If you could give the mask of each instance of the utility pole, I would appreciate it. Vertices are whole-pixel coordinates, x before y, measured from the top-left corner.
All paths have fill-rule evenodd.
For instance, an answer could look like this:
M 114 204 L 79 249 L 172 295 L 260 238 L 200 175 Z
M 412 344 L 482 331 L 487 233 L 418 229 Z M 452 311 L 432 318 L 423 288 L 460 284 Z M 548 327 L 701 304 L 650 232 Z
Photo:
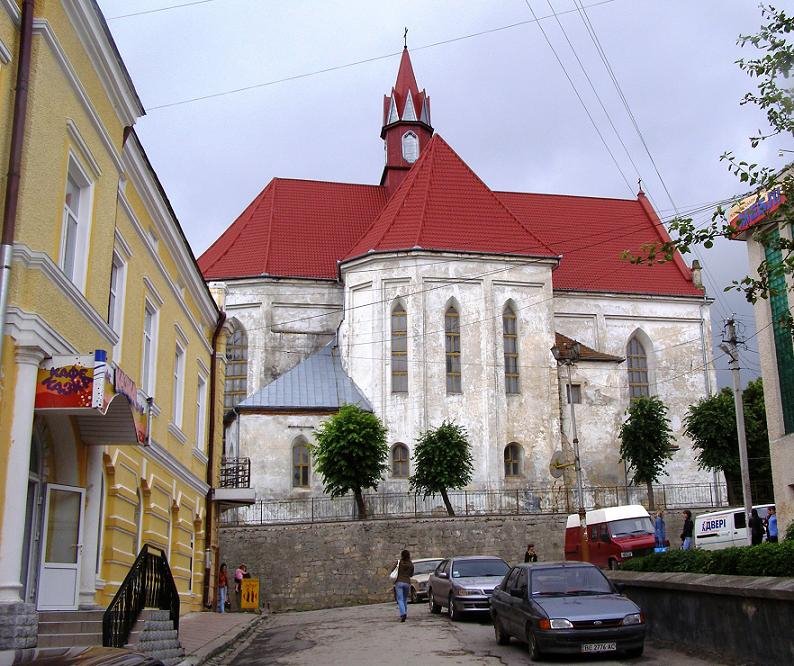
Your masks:
M 729 366 L 732 372 L 734 392 L 735 413 L 739 451 L 740 466 L 745 514 L 747 527 L 747 544 L 751 546 L 751 531 L 748 526 L 752 508 L 752 503 L 744 418 L 742 393 L 740 383 L 739 359 L 735 326 L 735 321 L 729 318 L 725 324 L 725 338 L 720 347 L 730 357 Z

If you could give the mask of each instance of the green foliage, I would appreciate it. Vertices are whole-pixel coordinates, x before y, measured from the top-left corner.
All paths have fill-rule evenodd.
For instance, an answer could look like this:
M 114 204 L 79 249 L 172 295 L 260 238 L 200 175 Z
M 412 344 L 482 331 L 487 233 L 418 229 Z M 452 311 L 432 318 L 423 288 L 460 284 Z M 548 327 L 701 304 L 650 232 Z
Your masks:
M 755 576 L 794 577 L 794 540 L 786 540 L 779 543 L 765 543 L 753 546 L 734 547 L 721 550 L 709 551 L 698 549 L 688 551 L 676 550 L 654 554 L 629 560 L 622 565 L 622 569 L 629 571 L 680 572 L 710 574 Z
M 418 437 L 413 456 L 415 473 L 409 479 L 411 489 L 425 497 L 451 489 L 464 487 L 471 481 L 473 469 L 470 447 L 466 430 L 461 426 L 445 420 L 438 428 L 426 431 Z
M 386 440 L 387 430 L 377 416 L 354 405 L 344 405 L 337 413 L 327 419 L 314 432 L 316 443 L 312 448 L 315 469 L 323 477 L 324 491 L 334 497 L 341 496 L 351 491 L 358 492 L 370 488 L 377 489 L 380 480 L 387 469 L 388 446 Z
M 627 411 L 628 418 L 621 426 L 619 435 L 621 440 L 620 452 L 621 460 L 625 460 L 633 470 L 633 483 L 655 483 L 664 471 L 665 462 L 672 458 L 674 438 L 667 414 L 667 407 L 657 396 L 646 397 L 642 396 L 632 400 Z
M 783 541 L 794 541 L 794 520 L 788 524 L 788 525 L 784 534 Z

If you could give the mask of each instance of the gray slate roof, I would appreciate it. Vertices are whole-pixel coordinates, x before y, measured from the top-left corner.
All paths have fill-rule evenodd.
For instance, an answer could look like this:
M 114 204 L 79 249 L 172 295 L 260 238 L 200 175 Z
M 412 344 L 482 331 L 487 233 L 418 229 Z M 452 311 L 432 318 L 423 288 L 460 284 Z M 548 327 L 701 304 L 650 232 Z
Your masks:
M 320 410 L 337 409 L 345 404 L 354 404 L 368 411 L 372 411 L 371 405 L 342 367 L 335 339 L 317 352 L 269 384 L 249 396 L 240 403 L 239 407 L 274 409 L 278 408 L 299 409 L 316 409 Z

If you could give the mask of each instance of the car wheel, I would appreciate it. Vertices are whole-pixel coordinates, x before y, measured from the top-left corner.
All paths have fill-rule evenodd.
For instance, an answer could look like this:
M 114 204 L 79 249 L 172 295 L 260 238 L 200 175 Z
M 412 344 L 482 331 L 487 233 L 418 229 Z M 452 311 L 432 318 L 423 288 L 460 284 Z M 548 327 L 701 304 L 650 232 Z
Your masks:
M 455 621 L 459 620 L 459 614 L 454 605 L 452 595 L 450 595 L 448 602 L 448 611 L 449 617 L 451 621 Z
M 417 601 L 417 594 L 416 590 L 412 585 L 410 589 L 409 603 L 415 604 Z
M 433 595 L 432 590 L 428 590 L 428 595 L 429 609 L 430 613 L 435 614 L 439 614 L 441 611 L 441 606 L 435 602 Z
M 502 628 L 501 623 L 495 615 L 493 619 L 495 638 L 498 645 L 508 645 L 510 641 L 510 636 L 504 632 Z
M 641 657 L 644 651 L 644 646 L 639 646 L 641 647 L 631 649 L 626 651 L 626 656 L 629 658 L 636 658 Z
M 536 661 L 541 660 L 542 654 L 538 647 L 534 634 L 529 627 L 527 630 L 527 641 L 529 654 L 531 661 Z

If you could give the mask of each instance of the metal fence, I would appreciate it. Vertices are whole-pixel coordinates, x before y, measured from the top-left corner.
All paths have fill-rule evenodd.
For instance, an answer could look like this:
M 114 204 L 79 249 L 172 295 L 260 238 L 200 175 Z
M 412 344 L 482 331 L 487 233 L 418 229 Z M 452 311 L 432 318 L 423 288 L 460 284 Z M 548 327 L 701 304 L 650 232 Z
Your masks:
M 579 505 L 576 491 L 559 485 L 510 490 L 481 490 L 449 491 L 448 496 L 457 516 L 500 515 L 523 515 L 547 513 L 574 513 Z M 254 505 L 227 510 L 221 516 L 221 524 L 225 526 L 344 521 L 357 519 L 357 510 L 353 495 L 337 498 L 322 496 L 283 500 L 258 500 Z M 446 516 L 447 512 L 440 495 L 423 496 L 407 493 L 377 493 L 364 495 L 368 519 L 383 519 Z M 656 507 L 666 509 L 718 507 L 728 505 L 725 484 L 699 484 L 677 485 L 654 485 L 654 498 Z M 627 504 L 649 505 L 646 486 L 607 486 L 603 487 L 585 487 L 583 491 L 585 508 L 589 509 Z

